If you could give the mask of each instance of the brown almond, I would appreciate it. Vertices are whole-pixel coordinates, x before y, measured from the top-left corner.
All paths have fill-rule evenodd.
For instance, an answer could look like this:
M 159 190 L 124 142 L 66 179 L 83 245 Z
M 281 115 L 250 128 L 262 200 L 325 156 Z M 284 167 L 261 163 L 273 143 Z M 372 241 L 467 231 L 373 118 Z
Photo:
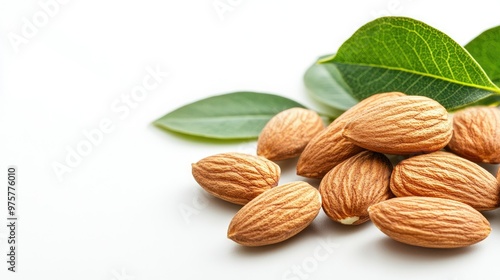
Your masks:
M 441 198 L 419 197 L 403 197 L 390 199 L 379 203 L 372 206 L 368 209 L 371 220 L 383 233 L 397 241 L 411 245 L 432 248 L 450 248 L 465 247 L 476 243 L 486 238 L 489 234 L 491 230 L 490 224 L 482 214 L 468 205 L 457 201 Z
M 453 116 L 453 135 L 448 145 L 449 150 L 463 157 L 475 162 L 487 163 L 491 163 L 495 164 L 500 163 L 500 110 L 495 107 L 470 107 L 457 112 Z
M 328 172 L 322 180 L 319 188 L 322 198 L 322 207 L 327 216 L 337 222 L 348 225 L 357 225 L 365 222 L 369 220 L 368 207 L 391 197 L 389 185 L 392 168 L 392 164 L 388 158 L 382 154 L 369 151 L 364 151 L 344 161 Z
M 324 129 L 324 125 L 320 116 L 315 112 L 311 110 L 302 108 L 292 108 L 279 113 L 269 120 L 259 135 L 257 146 L 257 154 L 270 160 L 277 161 L 297 157 L 301 154 L 307 144 L 313 137 Z
M 387 93 L 382 93 L 373 95 L 363 100 L 345 112 L 331 123 L 329 126 L 319 133 L 309 142 L 299 158 L 297 166 L 297 174 L 301 176 L 312 178 L 321 178 L 336 165 L 356 154 L 364 150 L 364 149 L 354 144 L 342 136 L 342 129 L 352 118 L 362 114 L 376 104 L 389 100 L 396 97 L 404 96 L 404 94 L 399 92 L 391 92 Z
M 321 198 L 318 190 L 307 183 L 298 181 L 285 184 L 266 191 L 256 198 L 241 208 L 233 218 L 229 226 L 227 234 L 228 238 L 244 246 L 262 246 L 277 243 L 285 240 L 297 234 L 309 225 L 318 214 L 321 207 Z
M 427 97 L 419 96 L 400 96 L 376 105 L 366 112 L 353 119 L 345 125 L 342 133 L 348 140 L 357 145 L 366 149 L 382 153 L 403 155 L 421 153 L 427 153 L 439 150 L 445 147 L 451 139 L 452 133 L 452 123 L 445 108 L 436 101 Z
M 437 197 L 451 199 L 465 203 L 480 211 L 485 210 L 491 210 L 497 208 L 500 204 L 500 186 L 494 176 L 486 170 L 478 165 L 466 159 L 448 152 L 439 151 L 433 153 L 420 155 L 408 158 L 402 161 L 394 167 L 391 179 L 390 187 L 393 193 L 398 197 L 405 196 L 420 196 Z
M 277 185 L 280 177 L 280 167 L 275 163 L 262 157 L 240 153 L 222 153 L 204 158 L 196 163 L 192 164 L 192 175 L 199 185 L 209 193 L 224 200 L 237 204 L 244 205 L 265 191 Z

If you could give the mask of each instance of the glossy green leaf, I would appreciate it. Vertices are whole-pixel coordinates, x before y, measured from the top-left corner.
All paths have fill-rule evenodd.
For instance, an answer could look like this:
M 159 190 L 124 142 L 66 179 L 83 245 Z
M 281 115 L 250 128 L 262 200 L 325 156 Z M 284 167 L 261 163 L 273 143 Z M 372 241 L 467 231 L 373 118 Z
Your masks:
M 500 89 L 490 80 L 481 67 L 464 48 L 442 32 L 424 23 L 413 19 L 401 17 L 383 17 L 366 24 L 357 31 L 341 46 L 335 56 L 321 60 L 321 63 L 331 63 L 336 65 L 342 76 L 351 89 L 354 97 L 361 100 L 376 93 L 394 91 L 400 91 L 407 94 L 427 96 L 436 100 L 449 110 L 454 110 L 479 101 L 494 94 L 500 94 Z
M 498 86 L 500 86 L 500 26 L 495 27 L 485 31 L 468 43 L 465 48 L 475 59 L 479 63 L 486 73 L 494 83 Z
M 343 79 L 335 64 L 327 63 L 329 64 L 320 64 L 316 62 L 306 70 L 304 76 L 304 83 L 310 94 L 314 99 L 321 103 L 333 108 L 333 110 L 338 115 L 354 105 L 359 101 L 354 98 L 350 92 L 350 89 Z
M 232 93 L 214 96 L 191 103 L 177 109 L 154 121 L 155 125 L 165 129 L 177 132 L 184 134 L 216 139 L 243 139 L 256 138 L 269 119 L 278 113 L 284 110 L 295 107 L 304 107 L 303 105 L 287 98 L 271 94 L 258 93 L 254 92 L 236 92 Z

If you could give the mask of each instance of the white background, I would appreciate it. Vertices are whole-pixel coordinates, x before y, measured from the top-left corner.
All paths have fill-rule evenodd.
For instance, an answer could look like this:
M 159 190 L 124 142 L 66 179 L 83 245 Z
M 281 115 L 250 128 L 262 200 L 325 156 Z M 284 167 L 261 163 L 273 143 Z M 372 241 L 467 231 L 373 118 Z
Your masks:
M 486 29 L 500 24 L 498 1 L 319 1 L 208 0 L 198 1 L 119 1 L 69 0 L 51 7 L 49 18 L 42 4 L 51 1 L 1 1 L 0 5 L 0 157 L 0 214 L 0 279 L 101 279 L 106 280 L 219 279 L 493 279 L 500 274 L 500 213 L 494 210 L 486 214 L 492 225 L 492 233 L 486 240 L 469 248 L 454 250 L 431 250 L 402 245 L 387 238 L 370 223 L 356 227 L 341 226 L 330 221 L 322 212 L 308 229 L 286 242 L 261 248 L 243 248 L 226 238 L 227 225 L 240 207 L 208 197 L 192 178 L 190 164 L 208 155 L 230 151 L 254 153 L 255 141 L 206 143 L 168 133 L 151 125 L 152 121 L 177 107 L 211 95 L 241 90 L 276 93 L 293 99 L 313 108 L 319 107 L 307 94 L 302 82 L 303 72 L 318 56 L 334 52 L 357 28 L 381 15 L 405 15 L 421 20 L 447 33 L 462 45 Z M 6 166 L 16 164 L 19 170 L 18 205 L 18 274 L 7 272 L 6 253 Z M 58 176 L 54 169 L 57 164 L 65 164 L 70 152 L 86 141 L 85 133 L 95 132 L 103 121 L 112 126 L 86 155 Z M 148 71 L 168 72 L 168 77 L 160 76 L 154 89 L 148 90 L 132 109 L 122 102 L 150 75 Z M 282 184 L 297 179 L 292 161 L 282 165 Z M 213 7 L 214 3 L 231 3 L 233 8 L 221 14 Z M 36 23 L 35 30 L 22 34 L 30 23 Z

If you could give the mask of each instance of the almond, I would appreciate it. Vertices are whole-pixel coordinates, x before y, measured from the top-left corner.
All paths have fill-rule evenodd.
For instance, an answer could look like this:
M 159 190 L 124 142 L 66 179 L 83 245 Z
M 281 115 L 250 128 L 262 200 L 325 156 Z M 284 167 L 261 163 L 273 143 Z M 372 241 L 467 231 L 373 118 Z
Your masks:
M 345 125 L 342 133 L 348 140 L 357 145 L 366 149 L 382 153 L 391 154 L 398 154 L 402 155 L 420 153 L 427 153 L 439 150 L 445 147 L 451 139 L 452 133 L 452 123 L 445 108 L 436 101 L 427 97 L 419 96 L 400 96 L 376 105 L 366 112 L 353 119 Z
M 456 200 L 467 204 L 480 211 L 485 210 L 491 210 L 497 208 L 500 204 L 500 186 L 494 176 L 486 170 L 478 165 L 468 160 L 448 152 L 440 151 L 432 153 L 415 156 L 404 160 L 395 166 L 392 174 L 390 187 L 395 196 L 422 196 L 446 198 Z
M 342 136 L 342 129 L 352 118 L 362 114 L 376 104 L 404 95 L 403 93 L 397 92 L 391 92 L 373 95 L 363 100 L 345 112 L 331 123 L 328 127 L 318 134 L 309 142 L 299 158 L 297 166 L 297 174 L 301 176 L 312 178 L 321 178 L 336 165 L 356 154 L 364 150 L 364 149 L 353 144 Z
M 233 218 L 228 228 L 227 237 L 244 246 L 262 246 L 277 243 L 286 240 L 300 232 L 310 224 L 318 214 L 321 207 L 321 198 L 317 189 L 305 182 L 298 181 L 285 184 L 266 191 L 256 198 L 241 208 Z
M 302 108 L 292 108 L 279 113 L 269 120 L 259 135 L 257 146 L 257 154 L 270 160 L 277 161 L 297 157 L 301 154 L 308 142 L 317 134 L 324 129 L 324 125 L 320 116 L 314 111 Z
M 325 175 L 320 184 L 320 193 L 322 197 L 322 207 L 327 216 L 333 220 L 343 224 L 352 225 L 357 225 L 365 222 L 369 220 L 368 207 L 391 197 L 389 185 L 392 168 L 392 164 L 388 158 L 382 154 L 366 151 L 364 151 L 344 161 L 335 167 Z
M 490 224 L 482 214 L 468 205 L 457 201 L 441 198 L 419 197 L 405 197 L 390 199 L 379 203 L 372 206 L 368 209 L 371 220 L 383 233 L 395 240 L 404 243 L 421 247 L 438 248 L 453 248 L 469 246 L 478 242 L 486 238 L 489 234 L 491 230 Z
M 500 110 L 495 107 L 470 107 L 457 112 L 453 116 L 453 135 L 448 145 L 449 150 L 463 157 L 475 162 L 490 163 L 500 163 Z
M 194 178 L 199 184 L 203 188 L 209 193 L 224 200 L 237 204 L 244 205 L 256 197 L 263 192 L 277 185 L 280 177 L 280 167 L 275 163 L 262 157 L 240 153 L 223 153 L 211 156 L 203 159 L 192 165 L 192 173 Z

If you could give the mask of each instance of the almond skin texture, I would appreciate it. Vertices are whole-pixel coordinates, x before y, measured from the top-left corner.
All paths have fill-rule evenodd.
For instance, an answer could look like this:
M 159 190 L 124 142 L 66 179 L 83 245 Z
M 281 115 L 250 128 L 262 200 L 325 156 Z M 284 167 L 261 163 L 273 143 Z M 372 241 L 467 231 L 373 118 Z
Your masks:
M 325 175 L 320 184 L 320 193 L 322 197 L 322 207 L 325 213 L 333 220 L 340 223 L 348 225 L 357 225 L 365 222 L 369 220 L 368 207 L 379 202 L 386 200 L 392 196 L 389 185 L 392 168 L 391 162 L 385 155 L 368 151 L 364 151 L 344 161 L 335 167 Z
M 192 165 L 192 175 L 199 185 L 209 193 L 219 198 L 236 204 L 243 205 L 247 203 L 265 191 L 277 185 L 280 177 L 280 167 L 275 163 L 262 157 L 240 153 L 223 153 L 211 156 L 203 159 Z
M 318 190 L 307 183 L 298 181 L 285 184 L 271 189 L 263 193 L 240 209 L 233 218 L 229 226 L 227 234 L 228 238 L 244 246 L 262 246 L 277 243 L 285 240 L 297 234 L 309 225 L 318 214 L 321 207 L 321 197 Z
M 495 107 L 470 107 L 457 112 L 453 116 L 453 135 L 448 145 L 448 149 L 456 154 L 475 162 L 488 163 L 496 164 L 500 162 L 500 110 Z
M 257 154 L 270 160 L 277 161 L 298 157 L 304 149 L 307 144 L 313 137 L 324 129 L 324 125 L 320 116 L 315 112 L 311 110 L 300 108 L 292 108 L 279 113 L 268 122 L 259 135 L 257 146 Z
M 391 179 L 390 187 L 393 193 L 398 197 L 405 196 L 422 196 L 446 198 L 462 202 L 467 204 L 480 211 L 494 209 L 498 207 L 500 202 L 500 186 L 494 176 L 486 170 L 478 165 L 468 160 L 451 153 L 442 151 L 420 155 L 408 158 L 402 161 L 394 167 Z
M 457 201 L 441 198 L 419 197 L 403 197 L 390 199 L 371 206 L 368 211 L 372 222 L 384 233 L 393 239 L 400 242 L 416 246 L 432 248 L 452 248 L 465 247 L 476 243 L 486 238 L 489 234 L 491 230 L 490 224 L 482 214 L 468 205 Z
M 342 136 L 342 129 L 353 117 L 362 114 L 376 104 L 386 101 L 399 96 L 404 96 L 404 94 L 399 92 L 390 92 L 373 95 L 363 100 L 345 112 L 331 123 L 326 129 L 319 133 L 309 142 L 299 158 L 297 166 L 297 175 L 312 178 L 321 178 L 336 165 L 365 149 L 355 145 Z
M 366 112 L 353 119 L 345 125 L 342 134 L 350 141 L 359 146 L 372 151 L 388 154 L 397 154 L 401 155 L 421 153 L 427 153 L 439 150 L 445 147 L 451 139 L 452 133 L 452 123 L 445 108 L 433 99 L 421 96 L 403 96 L 394 98 L 390 100 L 376 105 Z

